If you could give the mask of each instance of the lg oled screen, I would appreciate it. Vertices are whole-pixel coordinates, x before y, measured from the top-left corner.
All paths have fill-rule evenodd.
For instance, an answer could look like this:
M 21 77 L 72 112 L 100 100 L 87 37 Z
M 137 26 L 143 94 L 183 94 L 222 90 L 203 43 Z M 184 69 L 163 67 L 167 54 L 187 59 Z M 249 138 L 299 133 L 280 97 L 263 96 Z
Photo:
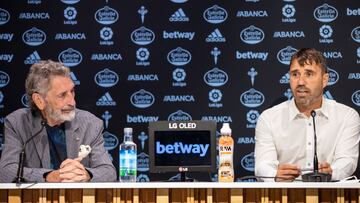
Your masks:
M 216 167 L 215 165 L 216 153 L 216 123 L 214 122 L 195 121 L 179 122 L 161 121 L 149 124 L 149 133 L 150 137 L 149 142 L 150 172 L 174 172 L 179 171 L 179 167 L 185 168 L 189 171 L 214 171 Z

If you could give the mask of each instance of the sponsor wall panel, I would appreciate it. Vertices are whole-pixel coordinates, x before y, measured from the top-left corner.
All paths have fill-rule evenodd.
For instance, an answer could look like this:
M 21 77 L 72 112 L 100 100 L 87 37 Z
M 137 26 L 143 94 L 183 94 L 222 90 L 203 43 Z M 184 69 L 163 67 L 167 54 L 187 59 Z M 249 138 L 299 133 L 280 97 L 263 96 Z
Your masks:
M 103 1 L 89 2 L 77 0 L 66 0 L 50 2 L 39 0 L 27 0 L 20 2 L 4 1 L 0 7 L 0 121 L 3 125 L 5 116 L 16 109 L 26 106 L 24 81 L 30 65 L 40 60 L 49 59 L 58 60 L 70 67 L 76 87 L 77 107 L 91 111 L 104 120 L 104 131 L 105 145 L 115 166 L 118 166 L 118 144 L 122 142 L 122 132 L 124 127 L 134 127 L 134 139 L 138 146 L 138 181 L 161 180 L 170 178 L 177 174 L 157 175 L 148 173 L 148 122 L 160 120 L 216 120 L 220 129 L 222 122 L 230 122 L 235 142 L 235 154 L 234 158 L 236 178 L 253 174 L 254 160 L 253 156 L 254 140 L 254 130 L 258 116 L 266 108 L 291 98 L 288 70 L 290 55 L 303 47 L 314 47 L 324 52 L 329 64 L 331 80 L 325 92 L 325 97 L 339 101 L 359 110 L 360 102 L 359 78 L 360 48 L 360 3 L 356 1 L 325 1 L 307 2 L 288 0 L 274 2 L 260 0 L 224 1 L 212 1 L 170 0 L 154 3 L 143 1 Z M 194 174 L 201 180 L 210 180 L 209 174 Z M 216 181 L 216 174 L 211 174 L 211 179 Z M 0 142 L 4 136 L 0 134 Z

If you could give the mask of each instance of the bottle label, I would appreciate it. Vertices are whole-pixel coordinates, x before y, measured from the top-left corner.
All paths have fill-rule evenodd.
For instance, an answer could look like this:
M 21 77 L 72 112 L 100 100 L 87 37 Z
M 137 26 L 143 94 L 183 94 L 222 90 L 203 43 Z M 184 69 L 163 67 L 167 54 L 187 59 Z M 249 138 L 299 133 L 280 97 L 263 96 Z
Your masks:
M 119 154 L 120 160 L 120 164 L 119 168 L 120 170 L 120 174 L 119 174 L 121 177 L 126 176 L 132 176 L 132 175 L 136 176 L 137 162 L 137 154 L 135 150 L 120 150 Z
M 233 139 L 229 136 L 221 136 L 219 140 L 219 171 L 218 176 L 219 182 L 233 182 L 234 180 L 233 160 Z

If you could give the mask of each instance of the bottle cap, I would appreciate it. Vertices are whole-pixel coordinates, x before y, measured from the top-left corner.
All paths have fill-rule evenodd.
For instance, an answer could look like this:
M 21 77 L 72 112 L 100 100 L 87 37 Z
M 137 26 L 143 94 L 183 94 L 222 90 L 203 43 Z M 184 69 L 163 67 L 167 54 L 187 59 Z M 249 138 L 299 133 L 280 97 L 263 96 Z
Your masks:
M 230 127 L 229 123 L 223 123 L 223 125 L 220 131 L 221 134 L 224 134 L 231 135 L 232 131 Z
M 127 127 L 125 128 L 124 129 L 124 134 L 132 134 L 133 133 L 133 129 L 128 127 Z

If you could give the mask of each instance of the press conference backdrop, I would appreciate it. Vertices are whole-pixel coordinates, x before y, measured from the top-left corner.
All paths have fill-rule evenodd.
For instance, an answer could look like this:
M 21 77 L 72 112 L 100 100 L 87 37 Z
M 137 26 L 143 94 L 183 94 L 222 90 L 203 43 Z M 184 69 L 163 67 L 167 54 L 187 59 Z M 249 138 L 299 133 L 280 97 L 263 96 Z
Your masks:
M 150 181 L 172 177 L 149 173 L 148 141 L 147 122 L 162 120 L 176 121 L 181 120 L 215 120 L 219 130 L 223 122 L 230 122 L 235 142 L 235 164 L 236 178 L 254 174 L 254 130 L 259 114 L 268 107 L 291 98 L 288 69 L 291 55 L 302 47 L 314 47 L 323 52 L 329 63 L 330 79 L 324 95 L 359 110 L 360 102 L 360 1 L 354 0 L 333 1 L 289 0 L 239 0 L 235 1 L 163 0 L 146 1 L 142 0 L 115 1 L 111 0 L 94 1 L 76 0 L 27 0 L 15 1 L 7 0 L 0 3 L 0 122 L 4 123 L 4 117 L 11 112 L 27 105 L 24 87 L 24 80 L 31 64 L 44 59 L 59 60 L 72 70 L 71 76 L 76 85 L 76 98 L 78 107 L 92 112 L 104 121 L 104 132 L 105 146 L 115 166 L 118 166 L 118 146 L 123 140 L 123 127 L 134 127 L 134 140 L 138 146 L 138 181 Z M 0 140 L 4 140 L 1 126 Z M 211 174 L 211 179 L 216 180 L 216 174 Z

